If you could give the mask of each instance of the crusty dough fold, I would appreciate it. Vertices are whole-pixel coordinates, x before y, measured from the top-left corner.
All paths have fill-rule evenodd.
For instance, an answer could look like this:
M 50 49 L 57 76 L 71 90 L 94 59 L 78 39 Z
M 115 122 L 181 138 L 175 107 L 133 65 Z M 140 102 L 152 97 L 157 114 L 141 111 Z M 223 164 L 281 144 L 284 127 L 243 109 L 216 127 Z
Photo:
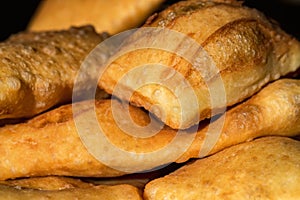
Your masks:
M 246 7 L 237 2 L 231 1 L 220 1 L 190 0 L 176 3 L 163 11 L 149 18 L 148 22 L 130 39 L 136 44 L 128 43 L 136 48 L 116 58 L 113 62 L 109 64 L 101 78 L 99 83 L 106 91 L 129 101 L 135 105 L 143 107 L 152 112 L 165 123 L 174 129 L 183 129 L 188 128 L 202 120 L 222 112 L 224 107 L 234 105 L 249 97 L 261 89 L 266 84 L 296 70 L 300 65 L 300 42 L 286 33 L 275 23 L 267 18 L 257 10 Z M 165 78 L 172 82 L 172 70 L 158 72 L 154 70 L 150 66 L 159 64 L 175 70 L 183 76 L 193 90 L 194 95 L 183 90 L 177 94 L 176 90 L 183 86 L 183 81 L 174 85 L 175 89 L 171 89 L 165 84 L 147 82 L 143 87 L 135 88 L 137 80 L 119 81 L 130 73 L 134 77 L 139 77 L 140 81 L 146 80 L 152 76 Z M 177 31 L 201 45 L 207 56 L 193 52 L 191 46 L 184 43 L 186 38 L 176 39 L 176 37 L 166 36 L 159 41 L 159 32 L 163 29 Z M 159 42 L 163 45 L 163 49 L 155 48 L 139 48 L 144 40 L 151 44 Z M 192 62 L 177 55 L 177 53 L 185 50 L 194 56 L 196 61 Z M 154 31 L 149 35 L 143 33 L 143 28 L 158 28 Z M 150 64 L 148 71 L 143 73 L 135 69 Z M 166 50 L 171 44 L 177 44 L 178 48 L 170 52 Z M 133 92 L 130 97 L 122 96 L 125 92 Z M 197 104 L 192 102 L 193 95 L 197 96 Z M 122 88 L 121 92 L 115 92 L 117 86 Z M 214 65 L 218 71 L 210 70 Z M 199 56 L 200 61 L 196 62 Z

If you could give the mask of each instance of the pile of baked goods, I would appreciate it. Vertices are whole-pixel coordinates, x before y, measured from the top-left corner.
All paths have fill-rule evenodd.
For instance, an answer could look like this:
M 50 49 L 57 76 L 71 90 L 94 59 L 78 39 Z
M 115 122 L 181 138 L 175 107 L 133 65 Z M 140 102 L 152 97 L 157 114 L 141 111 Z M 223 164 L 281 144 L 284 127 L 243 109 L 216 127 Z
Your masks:
M 278 24 L 256 9 L 244 6 L 242 2 L 234 0 L 193 0 L 179 1 L 148 17 L 143 25 L 139 25 L 141 19 L 159 7 L 164 2 L 153 0 L 149 5 L 135 3 L 145 8 L 133 14 L 138 20 L 133 23 L 111 26 L 106 30 L 96 20 L 101 13 L 84 11 L 81 15 L 87 15 L 86 21 L 61 21 L 61 17 L 50 21 L 46 13 L 48 8 L 53 11 L 58 6 L 66 6 L 62 1 L 45 1 L 30 25 L 29 30 L 13 35 L 0 45 L 0 199 L 224 199 L 300 199 L 300 81 L 297 77 L 300 65 L 300 42 L 280 28 Z M 139 26 L 124 38 L 117 34 L 134 26 Z M 99 0 L 95 4 L 77 1 L 83 5 L 83 9 L 89 5 L 96 7 L 106 3 Z M 68 19 L 70 12 L 59 10 L 57 15 Z M 98 14 L 91 20 L 92 13 Z

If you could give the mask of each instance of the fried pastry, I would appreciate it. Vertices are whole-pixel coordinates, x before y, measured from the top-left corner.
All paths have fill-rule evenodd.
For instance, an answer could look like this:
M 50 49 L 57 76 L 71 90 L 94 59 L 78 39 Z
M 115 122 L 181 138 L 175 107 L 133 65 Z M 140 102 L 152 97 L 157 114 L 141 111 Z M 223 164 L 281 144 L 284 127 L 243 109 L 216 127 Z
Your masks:
M 144 192 L 145 199 L 149 200 L 168 199 L 189 199 L 193 200 L 200 199 L 220 199 L 224 200 L 257 199 L 297 199 L 300 195 L 300 171 L 299 167 L 300 157 L 300 142 L 286 137 L 273 137 L 261 138 L 234 146 L 228 148 L 209 157 L 197 160 L 164 177 L 152 181 L 146 185 Z
M 0 180 L 21 177 L 56 175 L 75 176 L 114 176 L 123 175 L 123 173 L 110 168 L 99 162 L 88 152 L 82 143 L 78 134 L 73 120 L 72 105 L 68 104 L 35 117 L 27 122 L 13 125 L 6 125 L 0 129 L 0 136 L 1 140 L 0 147 L 1 156 L 0 167 Z M 93 109 L 93 104 L 85 102 L 82 107 L 86 112 L 90 109 Z M 104 102 L 100 101 L 98 104 L 100 110 L 105 109 Z
M 249 141 L 257 137 L 277 135 L 284 136 L 297 136 L 300 132 L 300 80 L 290 79 L 281 79 L 269 84 L 248 100 L 234 107 L 226 112 L 224 116 L 224 122 L 221 117 L 210 124 L 219 123 L 223 125 L 220 135 L 213 132 L 211 135 L 208 133 L 209 125 L 198 131 L 198 133 L 202 139 L 196 139 L 187 152 L 180 158 L 184 160 L 199 155 L 210 155 L 223 149 L 242 142 Z M 214 144 L 213 148 L 208 145 L 209 143 Z M 201 145 L 202 154 L 199 150 Z
M 140 193 L 136 187 L 129 185 L 124 184 L 111 186 L 105 185 L 95 185 L 81 181 L 77 179 L 61 177 L 41 177 L 37 178 L 29 178 L 25 179 L 11 180 L 4 182 L 0 183 L 0 199 L 7 200 L 45 199 L 43 198 L 51 199 L 68 200 L 79 199 L 85 200 L 100 199 L 114 200 L 125 199 L 135 199 L 140 200 L 142 199 Z
M 227 147 L 263 136 L 273 135 L 286 136 L 297 136 L 300 131 L 300 106 L 299 102 L 300 88 L 300 80 L 286 79 L 281 79 L 267 86 L 247 101 L 227 111 L 224 117 L 224 123 L 220 132 L 214 133 L 208 132 L 210 126 L 214 127 L 216 123 L 222 122 L 222 117 L 214 120 L 211 124 L 204 122 L 199 125 L 198 131 L 189 129 L 184 131 L 175 130 L 166 126 L 158 127 L 157 132 L 150 129 L 141 130 L 138 126 L 146 128 L 156 118 L 150 118 L 148 114 L 140 108 L 129 106 L 130 117 L 119 119 L 118 113 L 126 113 L 128 104 L 120 102 L 116 99 L 110 100 L 85 101 L 76 103 L 72 111 L 72 105 L 65 105 L 40 115 L 24 123 L 0 127 L 0 180 L 4 180 L 22 177 L 56 175 L 86 177 L 114 177 L 136 172 L 154 170 L 173 162 L 184 162 L 192 158 L 198 158 L 215 153 Z M 97 132 L 99 125 L 103 134 L 108 141 L 103 140 L 99 142 Z M 132 130 L 126 128 L 131 120 L 139 125 Z M 91 116 L 94 112 L 97 120 L 96 126 Z M 120 151 L 110 151 L 115 149 L 116 148 Z
M 64 103 L 71 102 L 73 85 L 78 71 L 85 57 L 94 47 L 104 39 L 104 36 L 97 34 L 91 26 L 84 27 L 73 27 L 68 30 L 37 32 L 23 32 L 13 35 L 8 39 L 0 44 L 0 119 L 9 118 L 16 118 L 31 117 L 56 105 Z M 91 75 L 87 73 L 84 81 L 77 83 L 80 84 L 79 90 L 88 90 L 88 84 L 85 84 Z
M 52 0 L 45 0 L 40 3 L 36 12 L 30 22 L 28 28 L 30 30 L 38 31 L 43 30 L 65 29 L 72 25 L 80 26 L 90 24 L 94 26 L 98 32 L 108 32 L 111 34 L 115 34 L 141 25 L 147 18 L 150 15 L 162 4 L 163 0 L 150 0 L 146 1 L 134 0 L 112 0 L 108 1 L 98 0 L 70 0 L 66 1 Z
M 48 176 L 44 177 L 34 177 L 30 178 L 12 179 L 4 181 L 1 181 L 0 184 L 3 185 L 14 187 L 23 188 L 43 190 L 60 190 L 74 188 L 89 188 L 92 184 L 87 183 L 82 181 L 79 179 L 72 178 L 59 176 Z
M 243 6 L 240 1 L 221 1 L 190 0 L 178 2 L 159 13 L 150 17 L 143 27 L 134 33 L 121 47 L 118 55 L 108 63 L 98 84 L 108 92 L 128 101 L 137 106 L 143 107 L 153 113 L 165 123 L 174 129 L 183 129 L 188 128 L 202 120 L 223 112 L 225 107 L 234 105 L 246 99 L 258 91 L 266 84 L 296 70 L 300 65 L 300 43 L 293 37 L 284 32 L 274 21 L 267 19 L 260 11 Z M 124 95 L 128 93 L 132 95 Z

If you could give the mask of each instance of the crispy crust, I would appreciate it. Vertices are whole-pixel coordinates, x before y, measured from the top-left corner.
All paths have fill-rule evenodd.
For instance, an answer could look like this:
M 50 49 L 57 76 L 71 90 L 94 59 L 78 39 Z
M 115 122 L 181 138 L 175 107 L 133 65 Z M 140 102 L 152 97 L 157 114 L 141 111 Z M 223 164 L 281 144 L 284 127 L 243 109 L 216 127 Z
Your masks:
M 71 28 L 68 30 L 40 32 L 24 32 L 13 35 L 7 40 L 0 44 L 0 89 L 1 93 L 0 98 L 0 119 L 9 118 L 15 118 L 30 117 L 46 110 L 53 106 L 71 101 L 74 82 L 77 73 L 85 56 L 99 43 L 103 40 L 102 36 L 98 35 L 92 27 L 87 26 L 85 27 Z M 81 84 L 80 90 L 84 90 L 88 89 L 85 84 Z M 86 78 L 90 78 L 89 73 Z
M 208 1 L 191 1 L 180 2 L 171 6 L 165 10 L 151 18 L 143 27 L 154 27 L 171 29 L 185 34 L 201 44 L 219 70 L 226 93 L 226 106 L 231 106 L 240 102 L 257 92 L 267 83 L 296 70 L 300 65 L 300 44 L 297 40 L 280 29 L 278 25 L 267 19 L 263 14 L 256 10 L 241 6 L 240 4 L 227 2 L 220 3 Z M 224 105 L 218 101 L 218 96 L 211 96 L 206 84 L 222 88 L 222 84 L 218 85 L 217 75 L 211 73 L 205 64 L 195 67 L 182 58 L 160 49 L 138 49 L 119 57 L 110 64 L 98 83 L 109 93 L 113 93 L 117 84 L 124 90 L 128 92 L 135 91 L 130 98 L 124 97 L 123 92 L 114 94 L 121 98 L 125 98 L 135 105 L 151 110 L 153 105 L 159 107 L 160 111 L 154 113 L 165 123 L 171 127 L 177 129 L 188 128 L 202 120 L 211 117 L 211 99 L 217 99 L 213 109 L 221 110 Z M 147 85 L 135 90 L 135 80 L 124 82 L 118 82 L 128 71 L 143 80 L 155 75 L 157 77 L 166 77 L 166 74 L 149 71 L 147 75 L 139 74 L 132 69 L 150 63 L 158 63 L 164 66 L 168 66 L 180 72 L 193 88 L 198 101 L 198 106 L 189 106 L 190 101 L 178 101 L 180 95 L 188 99 L 193 98 L 184 92 L 176 95 L 176 91 L 170 91 L 162 86 L 158 87 L 156 83 Z M 150 40 L 149 35 L 133 35 L 133 41 L 145 41 Z M 161 98 L 155 98 L 154 92 L 161 89 Z M 168 41 L 167 44 L 174 43 L 179 41 Z M 173 108 L 179 108 L 176 113 Z M 204 73 L 198 72 L 203 68 Z M 152 37 L 158 40 L 159 36 Z M 178 82 L 178 87 L 182 85 Z

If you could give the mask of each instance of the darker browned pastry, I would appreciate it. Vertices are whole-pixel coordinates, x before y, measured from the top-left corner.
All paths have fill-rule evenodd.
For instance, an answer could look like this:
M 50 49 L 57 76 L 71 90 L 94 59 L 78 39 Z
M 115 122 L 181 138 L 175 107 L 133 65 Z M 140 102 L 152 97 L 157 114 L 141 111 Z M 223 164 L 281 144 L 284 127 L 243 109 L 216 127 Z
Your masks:
M 41 112 L 46 110 L 55 105 L 63 103 L 70 102 L 72 98 L 72 91 L 75 79 L 82 62 L 91 50 L 104 39 L 101 35 L 97 34 L 91 25 L 84 27 L 73 27 L 68 30 L 40 32 L 23 32 L 12 36 L 4 42 L 0 43 L 0 119 L 9 118 L 15 118 L 30 117 Z M 86 90 L 88 86 L 83 82 L 90 77 L 88 73 L 86 79 L 82 81 L 79 90 Z

